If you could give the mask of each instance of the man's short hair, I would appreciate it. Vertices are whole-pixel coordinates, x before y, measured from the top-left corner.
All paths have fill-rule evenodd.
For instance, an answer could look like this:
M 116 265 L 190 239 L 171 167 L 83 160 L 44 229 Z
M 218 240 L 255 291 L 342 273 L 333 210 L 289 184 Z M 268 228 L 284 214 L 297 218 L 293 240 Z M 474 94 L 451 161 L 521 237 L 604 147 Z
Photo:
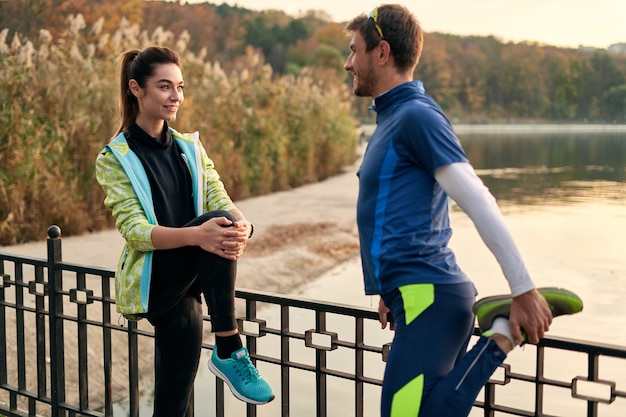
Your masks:
M 406 7 L 396 4 L 387 4 L 376 7 L 369 15 L 361 14 L 347 24 L 346 30 L 350 32 L 359 32 L 365 41 L 367 51 L 371 51 L 383 40 L 389 43 L 391 52 L 397 69 L 402 72 L 414 69 L 420 58 L 423 46 L 423 32 L 417 19 Z

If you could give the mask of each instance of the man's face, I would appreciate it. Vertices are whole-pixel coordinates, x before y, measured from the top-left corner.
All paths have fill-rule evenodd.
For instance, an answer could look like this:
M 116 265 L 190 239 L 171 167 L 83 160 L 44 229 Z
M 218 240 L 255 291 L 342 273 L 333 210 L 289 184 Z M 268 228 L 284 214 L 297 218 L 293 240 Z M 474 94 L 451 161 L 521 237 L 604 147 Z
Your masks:
M 349 46 L 351 51 L 344 65 L 344 69 L 353 75 L 353 91 L 356 96 L 363 97 L 373 97 L 376 85 L 378 81 L 377 76 L 374 70 L 373 59 L 373 53 L 376 48 L 369 52 L 366 51 L 366 46 L 365 41 L 359 32 L 355 31 L 353 35 Z

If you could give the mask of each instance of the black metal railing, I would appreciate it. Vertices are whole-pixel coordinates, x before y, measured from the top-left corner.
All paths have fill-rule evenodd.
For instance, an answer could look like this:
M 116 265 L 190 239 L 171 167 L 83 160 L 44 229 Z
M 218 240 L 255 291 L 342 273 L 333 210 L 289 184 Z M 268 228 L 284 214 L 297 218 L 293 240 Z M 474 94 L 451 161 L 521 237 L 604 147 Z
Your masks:
M 62 262 L 60 230 L 54 225 L 48 230 L 47 259 L 36 259 L 0 253 L 0 416 L 139 416 L 142 398 L 150 397 L 154 346 L 152 329 L 145 321 L 125 322 L 115 311 L 113 271 Z M 238 290 L 236 295 L 245 316 L 238 321 L 253 359 L 274 387 L 277 400 L 260 408 L 233 401 L 220 379 L 210 378 L 210 405 L 201 405 L 196 395 L 195 414 L 221 417 L 244 414 L 239 407 L 245 407 L 245 415 L 300 416 L 377 415 L 382 373 L 390 344 L 390 331 L 381 331 L 375 310 L 254 291 Z M 486 385 L 475 404 L 472 415 L 553 416 L 568 417 L 574 415 L 617 417 L 626 415 L 626 348 L 561 338 L 546 338 L 537 346 L 528 346 L 516 356 L 511 355 Z M 202 349 L 213 349 L 208 335 Z

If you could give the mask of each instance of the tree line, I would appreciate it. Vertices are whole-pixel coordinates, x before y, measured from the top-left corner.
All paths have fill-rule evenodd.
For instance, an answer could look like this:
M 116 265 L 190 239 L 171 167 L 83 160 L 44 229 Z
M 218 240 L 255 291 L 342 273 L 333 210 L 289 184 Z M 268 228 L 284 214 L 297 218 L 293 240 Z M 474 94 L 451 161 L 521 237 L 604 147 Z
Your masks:
M 427 90 L 451 117 L 460 122 L 512 122 L 537 121 L 626 123 L 626 54 L 610 54 L 605 50 L 582 50 L 531 43 L 506 43 L 493 36 L 457 36 L 439 33 L 426 33 L 424 51 L 414 77 L 423 81 Z M 345 23 L 333 22 L 327 13 L 315 9 L 296 17 L 277 11 L 259 12 L 225 4 L 172 2 L 135 0 L 5 0 L 0 3 L 0 29 L 6 27 L 33 39 L 37 38 L 39 28 L 45 28 L 55 35 L 64 30 L 67 16 L 80 13 L 90 25 L 104 16 L 104 31 L 116 29 L 123 18 L 152 32 L 160 27 L 177 35 L 187 33 L 190 40 L 186 48 L 213 61 L 218 61 L 227 70 L 231 69 L 249 46 L 259 51 L 277 76 L 288 73 L 297 74 L 305 68 L 316 68 L 320 77 L 335 78 L 351 84 L 351 77 L 342 70 L 347 51 L 348 38 L 344 30 Z M 354 115 L 361 120 L 372 120 L 367 109 L 368 100 L 354 99 Z
M 550 121 L 626 122 L 626 55 L 610 54 L 605 50 L 570 49 L 532 43 L 504 43 L 493 37 L 463 37 L 441 34 L 431 34 L 426 38 L 422 62 L 418 65 L 416 77 L 421 78 L 448 111 L 458 117 L 469 117 L 478 120 L 500 119 L 507 121 L 525 120 Z

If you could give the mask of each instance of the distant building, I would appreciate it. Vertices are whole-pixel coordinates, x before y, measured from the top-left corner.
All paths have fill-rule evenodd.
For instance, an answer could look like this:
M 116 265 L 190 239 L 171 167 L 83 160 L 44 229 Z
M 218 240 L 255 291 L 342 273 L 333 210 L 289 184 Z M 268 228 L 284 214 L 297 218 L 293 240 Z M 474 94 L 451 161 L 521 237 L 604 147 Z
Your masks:
M 614 44 L 610 46 L 609 45 L 608 51 L 609 53 L 614 54 L 626 54 L 626 43 L 617 43 L 619 44 Z
M 626 43 L 617 43 L 612 45 L 608 47 L 606 51 L 610 54 L 626 54 Z M 601 51 L 605 49 L 601 48 L 597 48 L 590 46 L 579 45 L 578 50 L 579 52 L 583 52 L 590 53 L 594 52 L 597 50 Z
M 591 53 L 595 51 L 596 49 L 595 47 L 589 46 L 579 45 L 578 50 L 580 52 L 584 52 Z

